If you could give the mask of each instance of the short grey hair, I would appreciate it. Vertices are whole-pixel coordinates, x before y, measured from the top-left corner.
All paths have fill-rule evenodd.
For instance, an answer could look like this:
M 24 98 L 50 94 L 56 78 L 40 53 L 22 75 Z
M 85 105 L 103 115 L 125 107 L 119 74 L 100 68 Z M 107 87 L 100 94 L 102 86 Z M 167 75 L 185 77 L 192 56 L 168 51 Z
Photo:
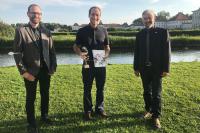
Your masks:
M 155 19 L 156 15 L 155 12 L 153 10 L 149 9 L 148 9 L 144 11 L 143 10 L 142 16 L 146 14 L 152 14 L 154 17 Z

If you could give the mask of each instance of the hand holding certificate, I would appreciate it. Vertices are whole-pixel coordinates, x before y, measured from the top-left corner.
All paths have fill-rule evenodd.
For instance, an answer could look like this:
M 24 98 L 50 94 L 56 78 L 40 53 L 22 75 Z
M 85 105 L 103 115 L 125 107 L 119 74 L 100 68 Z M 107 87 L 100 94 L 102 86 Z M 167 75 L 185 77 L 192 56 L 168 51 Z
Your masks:
M 106 67 L 105 53 L 105 50 L 92 50 L 94 62 L 94 66 L 97 67 Z

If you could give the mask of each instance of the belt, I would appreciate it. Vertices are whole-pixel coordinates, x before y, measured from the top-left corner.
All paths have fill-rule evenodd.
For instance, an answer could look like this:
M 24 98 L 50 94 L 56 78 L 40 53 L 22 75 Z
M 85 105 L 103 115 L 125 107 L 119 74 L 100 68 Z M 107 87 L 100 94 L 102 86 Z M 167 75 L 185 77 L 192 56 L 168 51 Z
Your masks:
M 150 62 L 145 62 L 145 66 L 147 67 L 151 67 L 152 65 L 152 63 Z

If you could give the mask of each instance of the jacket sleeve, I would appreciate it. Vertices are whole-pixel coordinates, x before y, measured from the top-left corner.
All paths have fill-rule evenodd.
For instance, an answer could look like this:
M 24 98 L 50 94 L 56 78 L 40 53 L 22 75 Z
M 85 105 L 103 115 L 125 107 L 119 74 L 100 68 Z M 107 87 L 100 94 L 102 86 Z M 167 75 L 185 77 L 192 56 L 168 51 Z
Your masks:
M 139 71 L 139 36 L 137 33 L 136 38 L 134 49 L 134 60 L 133 64 L 134 68 L 134 71 Z
M 15 36 L 14 41 L 13 50 L 15 54 L 14 55 L 14 59 L 16 63 L 16 65 L 21 75 L 27 71 L 27 70 L 24 64 L 23 59 L 23 45 L 22 36 L 20 30 L 20 28 L 16 28 L 15 32 Z
M 49 54 L 50 58 L 50 70 L 51 68 L 50 72 L 52 75 L 55 71 L 56 73 L 57 63 L 56 54 L 53 41 L 52 36 L 49 30 L 50 37 L 48 38 L 50 39 L 49 42 L 50 43 L 49 52 L 50 56 Z
M 170 36 L 168 30 L 165 30 L 164 32 L 164 36 L 163 40 L 164 38 L 163 43 L 163 65 L 162 72 L 168 72 L 168 74 L 170 70 L 170 66 L 171 54 L 171 47 Z

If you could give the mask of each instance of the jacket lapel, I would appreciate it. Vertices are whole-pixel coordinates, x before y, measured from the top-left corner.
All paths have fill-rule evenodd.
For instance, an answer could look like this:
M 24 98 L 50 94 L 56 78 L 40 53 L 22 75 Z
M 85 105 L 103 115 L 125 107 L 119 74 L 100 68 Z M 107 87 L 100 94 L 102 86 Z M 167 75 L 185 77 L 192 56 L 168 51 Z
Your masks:
M 38 47 L 38 46 L 35 36 L 32 35 L 34 34 L 33 31 L 29 28 L 31 27 L 25 27 L 26 30 L 29 36 L 32 40 L 34 44 Z
M 41 34 L 42 44 L 43 48 L 46 47 L 44 48 L 48 47 L 45 45 L 48 45 L 47 40 L 48 42 L 48 37 L 46 33 L 46 31 L 41 25 Z

